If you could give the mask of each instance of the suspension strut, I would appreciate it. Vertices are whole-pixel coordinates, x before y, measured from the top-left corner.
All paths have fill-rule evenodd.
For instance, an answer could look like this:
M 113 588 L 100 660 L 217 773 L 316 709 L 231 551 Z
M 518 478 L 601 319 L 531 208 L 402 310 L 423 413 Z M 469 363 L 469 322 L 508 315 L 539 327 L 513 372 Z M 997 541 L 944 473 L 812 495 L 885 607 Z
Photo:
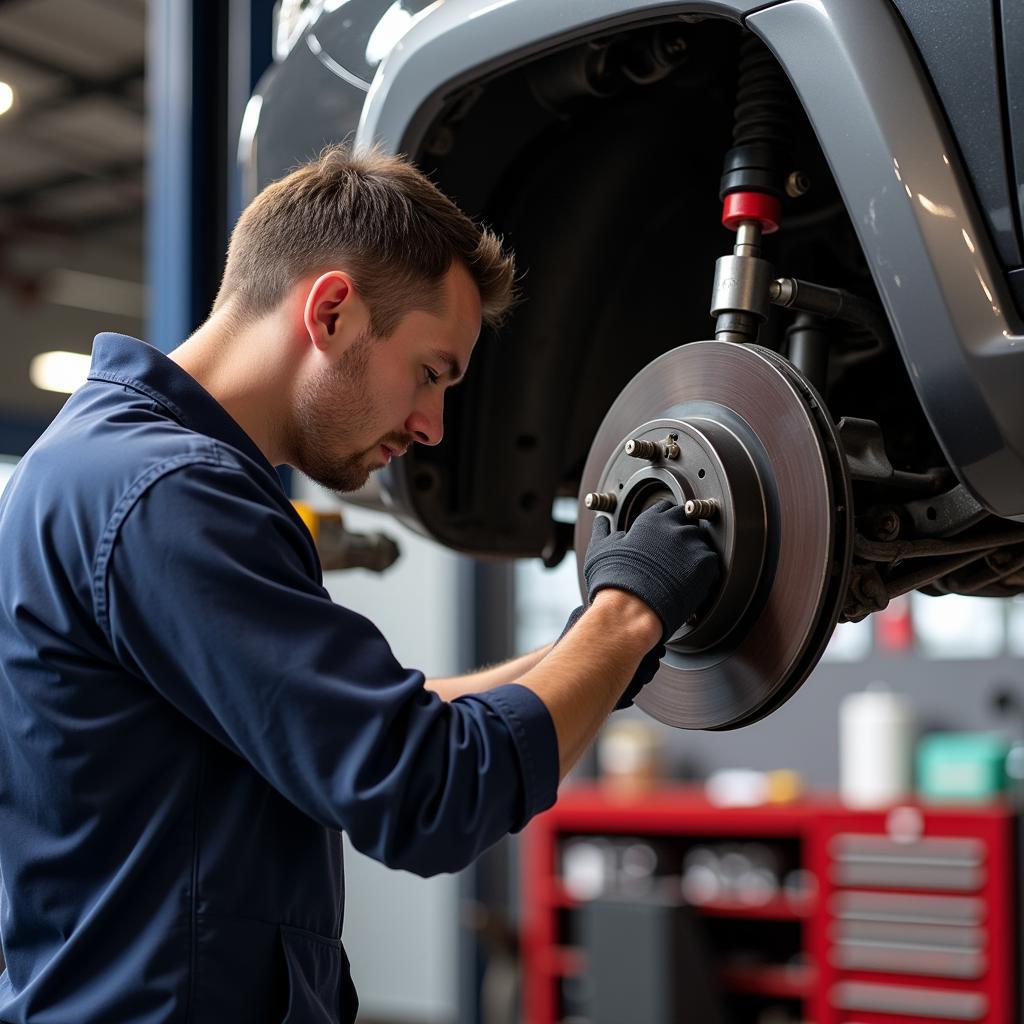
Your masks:
M 742 343 L 755 341 L 769 310 L 769 286 L 774 276 L 771 264 L 760 256 L 763 236 L 778 230 L 784 184 L 780 161 L 788 146 L 792 116 L 791 92 L 785 76 L 770 52 L 753 34 L 746 32 L 741 39 L 732 147 L 726 152 L 719 194 L 723 202 L 722 224 L 737 234 L 733 252 L 717 260 L 710 315 L 716 318 L 715 339 Z

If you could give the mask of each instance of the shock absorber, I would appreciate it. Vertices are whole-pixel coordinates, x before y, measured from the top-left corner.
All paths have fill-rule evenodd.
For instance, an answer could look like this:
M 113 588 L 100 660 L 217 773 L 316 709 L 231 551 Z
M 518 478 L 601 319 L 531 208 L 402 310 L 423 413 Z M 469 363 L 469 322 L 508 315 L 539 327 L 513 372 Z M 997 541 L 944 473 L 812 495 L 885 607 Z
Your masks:
M 723 203 L 722 224 L 737 233 L 733 253 L 717 260 L 711 312 L 716 319 L 716 339 L 743 343 L 755 341 L 760 324 L 766 319 L 769 305 L 768 291 L 773 275 L 771 264 L 760 256 L 762 236 L 778 230 L 784 182 L 779 160 L 788 146 L 792 113 L 790 88 L 779 65 L 761 42 L 748 31 L 741 39 L 732 147 L 726 154 L 719 192 Z

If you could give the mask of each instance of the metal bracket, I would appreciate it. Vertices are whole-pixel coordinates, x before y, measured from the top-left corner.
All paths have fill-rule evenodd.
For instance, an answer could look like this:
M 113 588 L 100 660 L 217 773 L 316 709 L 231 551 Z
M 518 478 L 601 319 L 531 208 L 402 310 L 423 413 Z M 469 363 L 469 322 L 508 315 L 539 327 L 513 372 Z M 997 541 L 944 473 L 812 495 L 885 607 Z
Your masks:
M 887 455 L 880 426 L 874 421 L 850 417 L 843 417 L 836 426 L 844 450 L 851 479 L 865 481 L 889 481 L 895 473 Z

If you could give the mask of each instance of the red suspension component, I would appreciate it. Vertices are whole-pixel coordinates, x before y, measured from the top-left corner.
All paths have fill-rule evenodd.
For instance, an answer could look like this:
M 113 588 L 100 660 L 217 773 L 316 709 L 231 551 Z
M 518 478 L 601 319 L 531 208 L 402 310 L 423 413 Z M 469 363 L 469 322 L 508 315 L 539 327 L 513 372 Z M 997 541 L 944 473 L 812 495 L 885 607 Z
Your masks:
M 779 199 L 767 193 L 751 191 L 736 191 L 725 196 L 723 205 L 722 222 L 726 228 L 735 231 L 741 222 L 755 220 L 761 225 L 763 233 L 768 234 L 778 230 L 781 214 L 781 204 Z

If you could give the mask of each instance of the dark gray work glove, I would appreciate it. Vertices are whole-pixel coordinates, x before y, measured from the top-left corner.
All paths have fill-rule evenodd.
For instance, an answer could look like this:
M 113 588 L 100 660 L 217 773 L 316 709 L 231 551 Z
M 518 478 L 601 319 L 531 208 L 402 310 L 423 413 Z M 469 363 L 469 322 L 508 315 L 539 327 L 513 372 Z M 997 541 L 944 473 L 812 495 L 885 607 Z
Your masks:
M 603 515 L 595 521 L 584 564 L 584 575 L 591 603 L 599 591 L 609 587 L 626 591 L 641 599 L 657 614 L 663 625 L 662 644 L 680 627 L 707 598 L 719 577 L 719 560 L 698 526 L 688 523 L 681 508 L 664 499 L 643 512 L 626 531 L 610 532 L 610 521 Z
M 665 653 L 665 645 L 659 642 L 644 657 L 622 695 L 614 706 L 617 711 L 632 706 L 635 698 L 642 688 L 649 683 L 658 670 L 661 660 Z M 555 645 L 569 632 L 582 615 L 585 609 L 582 605 L 573 610 Z

